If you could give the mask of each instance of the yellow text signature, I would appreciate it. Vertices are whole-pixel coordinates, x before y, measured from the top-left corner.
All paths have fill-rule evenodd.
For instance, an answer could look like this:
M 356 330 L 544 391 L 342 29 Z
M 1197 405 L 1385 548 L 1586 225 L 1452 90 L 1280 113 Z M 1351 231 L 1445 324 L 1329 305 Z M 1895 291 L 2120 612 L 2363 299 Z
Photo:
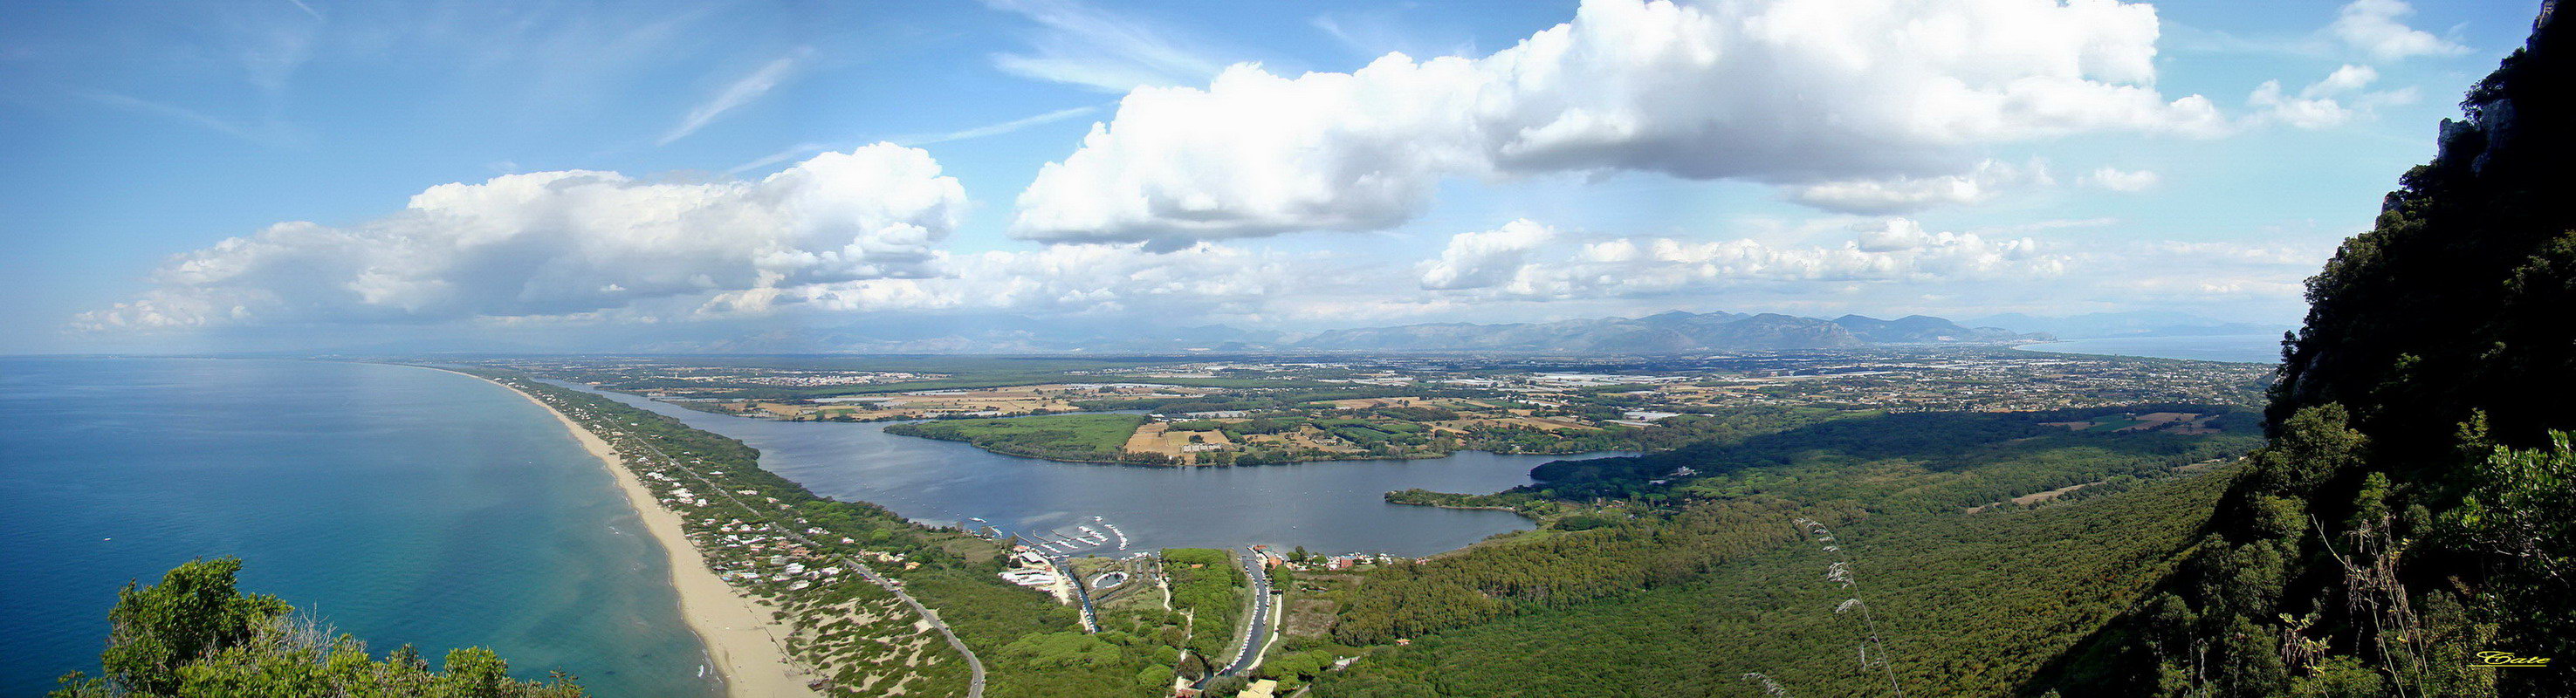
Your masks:
M 2547 667 L 2551 661 L 2550 657 L 2526 657 L 2503 651 L 2484 651 L 2477 654 L 2472 666 L 2495 667 Z

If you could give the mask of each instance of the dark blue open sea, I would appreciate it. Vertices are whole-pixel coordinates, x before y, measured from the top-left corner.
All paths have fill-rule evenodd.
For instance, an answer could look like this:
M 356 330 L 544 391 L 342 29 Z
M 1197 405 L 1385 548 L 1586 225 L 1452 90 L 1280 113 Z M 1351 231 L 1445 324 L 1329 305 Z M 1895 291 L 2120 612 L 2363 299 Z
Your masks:
M 0 695 L 37 695 L 68 669 L 95 672 L 116 588 L 131 578 L 148 581 L 189 558 L 233 555 L 245 558 L 244 589 L 277 595 L 368 641 L 378 653 L 412 642 L 434 658 L 459 645 L 493 646 L 524 678 L 571 670 L 599 696 L 707 696 L 718 691 L 699 675 L 704 649 L 681 621 L 664 560 L 601 467 L 549 415 L 504 388 L 468 377 L 418 368 L 305 361 L 0 358 Z

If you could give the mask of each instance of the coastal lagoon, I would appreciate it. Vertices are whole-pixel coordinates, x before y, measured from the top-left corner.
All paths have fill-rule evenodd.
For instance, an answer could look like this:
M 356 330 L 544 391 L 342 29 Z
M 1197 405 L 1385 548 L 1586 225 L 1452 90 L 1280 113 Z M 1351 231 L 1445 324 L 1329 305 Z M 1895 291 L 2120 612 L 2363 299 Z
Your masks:
M 1264 466 L 1187 468 L 1058 462 L 996 454 L 962 443 L 886 434 L 883 423 L 789 422 L 721 415 L 563 382 L 549 381 L 678 418 L 691 426 L 739 439 L 760 450 L 762 466 L 827 497 L 876 503 L 912 520 L 935 525 L 992 526 L 1007 533 L 1029 533 L 1108 523 L 1126 536 L 1129 552 L 1171 547 L 1303 546 L 1318 552 L 1380 552 L 1414 557 L 1458 548 L 1494 534 L 1532 528 L 1529 520 L 1505 511 L 1443 509 L 1385 503 L 1384 492 L 1416 487 L 1438 491 L 1484 493 L 1530 483 L 1529 469 L 1550 461 L 1593 456 L 1502 455 L 1472 450 L 1434 459 L 1319 462 Z M 1116 554 L 1114 540 L 1100 553 Z
M 463 646 L 492 646 L 526 679 L 569 670 L 597 695 L 711 696 L 721 687 L 699 673 L 705 650 L 680 618 L 666 562 L 601 467 L 552 416 L 505 388 L 470 377 L 412 367 L 308 361 L 8 358 L 0 364 L 0 623 L 0 694 L 40 694 L 67 670 L 95 671 L 116 589 L 130 579 L 148 583 L 189 558 L 244 557 L 243 590 L 278 596 L 385 651 L 409 642 L 434 655 Z M 1327 462 L 1232 468 L 1177 468 L 1053 462 L 991 453 L 966 444 L 885 434 L 882 423 L 779 422 L 703 413 L 620 393 L 607 395 L 746 442 L 762 450 L 762 465 L 829 497 L 873 502 L 924 524 L 989 524 L 1010 534 L 1113 525 L 1133 553 L 1168 547 L 1305 546 L 1316 551 L 1426 555 L 1532 525 L 1514 513 L 1387 505 L 1384 492 L 1412 487 L 1458 492 L 1491 492 L 1527 483 L 1531 467 L 1564 457 L 1469 452 L 1436 459 Z
M 713 696 L 720 688 L 699 674 L 705 651 L 681 620 L 664 558 L 601 466 L 544 409 L 497 385 L 470 377 L 411 367 L 302 361 L 0 358 L 0 556 L 0 695 L 37 695 L 71 669 L 95 674 L 117 588 L 130 579 L 152 584 L 167 570 L 194 557 L 243 557 L 242 589 L 275 595 L 367 641 L 378 655 L 407 642 L 435 659 L 449 648 L 479 645 L 495 648 L 523 678 L 542 678 L 550 668 L 573 672 L 597 696 Z

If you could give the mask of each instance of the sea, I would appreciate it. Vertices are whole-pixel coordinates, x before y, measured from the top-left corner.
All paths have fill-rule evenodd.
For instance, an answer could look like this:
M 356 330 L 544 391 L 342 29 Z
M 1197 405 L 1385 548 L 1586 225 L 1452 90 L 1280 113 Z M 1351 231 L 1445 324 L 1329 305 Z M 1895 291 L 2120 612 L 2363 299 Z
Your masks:
M 665 560 L 601 466 L 550 415 L 505 388 L 472 377 L 413 367 L 290 360 L 0 358 L 0 695 L 39 695 L 72 669 L 95 675 L 117 589 L 131 580 L 149 584 L 185 560 L 229 555 L 243 559 L 242 590 L 275 595 L 383 652 L 412 643 L 435 661 L 452 647 L 491 646 L 525 679 L 568 670 L 596 696 L 718 696 L 721 687 L 700 673 L 706 651 L 681 619 Z
M 290 360 L 53 358 L 0 358 L 0 695 L 40 694 L 67 670 L 95 672 L 116 590 L 129 581 L 149 582 L 186 560 L 229 555 L 243 558 L 242 589 L 275 595 L 384 651 L 409 642 L 434 658 L 457 646 L 491 646 L 525 679 L 568 670 L 596 695 L 706 697 L 722 689 L 701 672 L 705 651 L 680 618 L 666 562 L 599 464 L 550 415 L 505 388 L 467 376 L 406 366 Z M 1435 553 L 1532 526 L 1511 512 L 1388 505 L 1383 493 L 1413 487 L 1452 492 L 1492 492 L 1527 483 L 1533 466 L 1574 456 L 1464 452 L 1441 458 L 1191 469 L 1054 462 L 994 454 L 966 444 L 885 434 L 882 424 L 777 422 L 699 412 L 630 395 L 609 395 L 761 448 L 762 465 L 829 497 L 875 502 L 916 521 L 1063 542 L 1060 553 L 1130 555 L 1167 547 L 1303 546 L 1318 552 Z
M 2281 335 L 2277 333 L 2260 334 L 2187 336 L 2120 337 L 2079 339 L 2019 346 L 2019 349 L 2042 352 L 2126 356 L 2270 364 L 2279 363 Z

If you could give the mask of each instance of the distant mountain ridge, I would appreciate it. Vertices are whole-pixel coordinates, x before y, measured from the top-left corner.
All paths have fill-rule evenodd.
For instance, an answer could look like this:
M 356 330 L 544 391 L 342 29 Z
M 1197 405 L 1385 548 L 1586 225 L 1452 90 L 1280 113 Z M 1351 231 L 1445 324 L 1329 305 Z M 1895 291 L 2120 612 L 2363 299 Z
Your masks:
M 1214 325 L 1179 327 L 1107 327 L 1055 318 L 1012 316 L 965 318 L 937 325 L 780 328 L 754 329 L 718 339 L 636 341 L 621 350 L 668 354 L 821 353 L 856 354 L 1000 354 L 1214 352 L 1479 352 L 1636 354 L 1825 349 L 1885 345 L 2007 344 L 2054 340 L 2050 333 L 2023 333 L 1997 327 L 1964 325 L 1938 317 L 1914 315 L 1888 320 L 1852 314 L 1830 320 L 1773 313 L 1693 312 L 1671 311 L 1647 316 L 1590 318 L 1532 323 L 1431 323 L 1295 332 Z
M 1751 314 L 1721 312 L 1695 313 L 1674 311 L 1631 319 L 1618 317 L 1507 324 L 1436 323 L 1324 331 L 1287 342 L 1276 348 L 1325 351 L 1483 351 L 1636 353 L 1818 349 L 1897 344 L 1991 344 L 2049 340 L 2053 337 L 2042 333 L 2017 333 L 1994 327 L 1966 327 L 1942 318 L 1915 315 L 1887 321 L 1853 314 L 1830 320 L 1771 313 Z

